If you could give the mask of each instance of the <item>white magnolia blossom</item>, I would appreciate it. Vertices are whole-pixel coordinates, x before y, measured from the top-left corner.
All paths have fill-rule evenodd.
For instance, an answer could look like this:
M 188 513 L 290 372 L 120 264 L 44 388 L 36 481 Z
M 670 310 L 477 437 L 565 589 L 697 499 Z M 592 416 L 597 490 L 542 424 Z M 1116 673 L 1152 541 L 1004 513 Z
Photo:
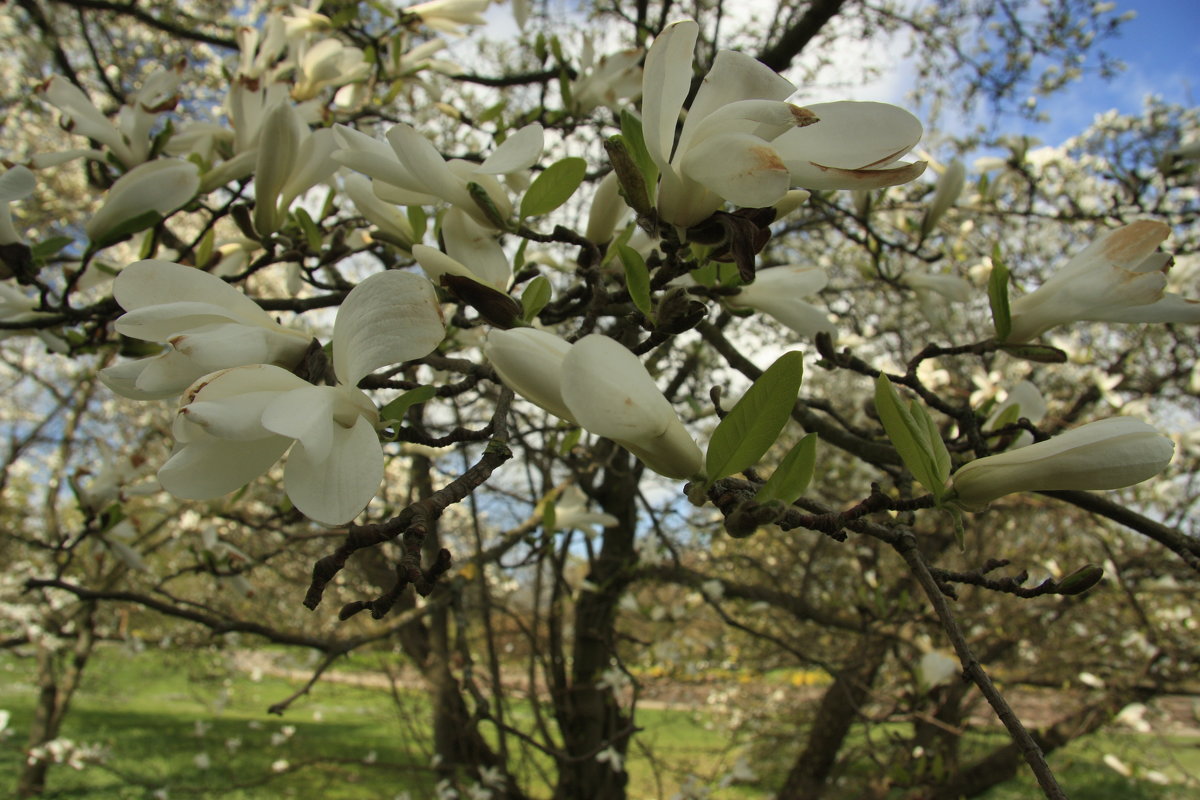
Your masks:
M 484 14 L 491 0 L 430 0 L 430 1 L 406 7 L 402 11 L 417 15 L 425 25 L 434 30 L 445 33 L 460 34 L 463 26 L 487 24 Z
M 570 84 L 570 110 L 577 115 L 586 115 L 601 105 L 616 110 L 620 101 L 636 96 L 641 88 L 642 74 L 640 64 L 644 52 L 639 49 L 629 49 L 608 54 L 596 60 L 592 38 L 588 36 L 584 38 L 579 67 L 579 77 Z
M 759 270 L 756 274 L 754 282 L 744 287 L 727 301 L 735 308 L 749 308 L 766 313 L 802 337 L 811 338 L 822 332 L 836 334 L 836 328 L 825 312 L 799 298 L 815 295 L 827 285 L 828 277 L 824 270 L 818 267 L 783 266 Z
M 164 217 L 184 206 L 195 197 L 200 187 L 199 169 L 193 162 L 172 158 L 164 158 L 138 165 L 117 180 L 109 190 L 104 203 L 83 227 L 92 243 L 103 245 L 120 238 L 126 227 L 150 214 L 155 214 Z M 148 223 L 138 228 L 150 227 Z
M 264 235 L 275 232 L 283 223 L 292 202 L 303 193 L 333 175 L 339 165 L 330 157 L 336 145 L 330 129 L 310 130 L 290 103 L 282 102 L 270 109 L 262 125 L 261 137 L 263 144 L 259 145 L 255 173 L 255 197 L 254 222 L 257 233 Z
M 1002 416 L 1008 416 L 1009 409 L 1016 408 L 1017 418 L 1025 418 L 1035 425 L 1041 422 L 1048 410 L 1045 399 L 1035 385 L 1027 380 L 1023 380 L 1007 393 L 1006 399 L 995 407 L 982 427 L 987 432 L 996 427 Z M 1016 449 L 1032 443 L 1034 437 L 1027 431 L 1021 431 L 1008 449 Z
M 99 111 L 85 93 L 66 78 L 59 75 L 52 76 L 41 88 L 43 97 L 62 112 L 69 120 L 68 130 L 99 142 L 107 147 L 123 166 L 131 168 L 143 163 L 149 158 L 151 147 L 151 129 L 159 113 L 174 107 L 178 99 L 177 92 L 186 63 L 182 60 L 170 68 L 158 69 L 146 79 L 142 86 L 118 112 L 115 124 Z M 69 157 L 81 155 L 102 159 L 103 155 L 95 151 L 70 151 Z
M 962 192 L 965 185 L 966 170 L 961 161 L 955 160 L 945 167 L 938 181 L 934 196 L 928 209 L 922 221 L 921 230 L 922 237 L 928 236 L 933 230 L 937 223 L 957 201 Z
M 358 514 L 375 494 L 383 477 L 384 457 L 376 430 L 381 418 L 372 400 L 355 386 L 375 369 L 426 355 L 438 346 L 445 333 L 433 286 L 422 277 L 409 273 L 387 272 L 372 275 L 352 290 L 339 310 L 334 329 L 333 363 L 337 386 L 316 386 L 279 367 L 261 364 L 231 368 L 200 379 L 187 390 L 173 426 L 177 448 L 158 474 L 162 486 L 180 498 L 204 500 L 232 492 L 266 471 L 290 448 L 284 475 L 285 490 L 296 508 L 313 520 L 331 525 L 343 524 Z
M 364 80 L 371 75 L 372 66 L 365 59 L 362 49 L 347 46 L 335 38 L 323 38 L 313 45 L 300 48 L 297 67 L 297 77 L 291 96 L 300 101 L 312 99 L 326 87 L 340 87 Z
M 435 248 L 423 245 L 412 246 L 412 254 L 433 283 L 438 283 L 442 275 L 449 274 L 469 278 L 506 293 L 513 276 L 511 263 L 491 229 L 480 226 L 470 217 L 454 206 L 447 212 L 443 221 L 442 232 L 447 252 L 443 253 Z
M 592 333 L 573 345 L 551 334 L 527 328 L 506 331 L 492 330 L 485 346 L 485 354 L 504 382 L 518 394 L 557 416 L 623 446 L 654 471 L 671 478 L 690 478 L 701 472 L 703 455 L 641 362 L 629 350 L 607 337 Z
M 922 302 L 935 299 L 929 296 L 934 293 L 952 302 L 963 303 L 969 301 L 972 294 L 971 284 L 965 280 L 954 275 L 929 273 L 910 271 L 904 273 L 900 278 L 900 282 L 916 291 Z
M 589 215 L 585 238 L 596 244 L 604 244 L 611 240 L 617 228 L 629 214 L 630 209 L 620 196 L 620 186 L 617 173 L 612 170 L 597 185 L 589 211 Z
M 360 213 L 393 243 L 410 250 L 416 237 L 407 215 L 395 205 L 382 200 L 375 193 L 369 180 L 360 174 L 348 174 L 343 179 L 344 190 Z
M 1200 323 L 1200 302 L 1166 291 L 1166 274 L 1172 263 L 1172 256 L 1156 250 L 1170 233 L 1169 225 L 1144 219 L 1104 233 L 1071 259 L 1037 290 L 1011 302 L 1012 329 L 1006 341 L 1027 342 L 1055 326 L 1079 320 L 1129 323 Z
M 0 245 L 14 244 L 21 241 L 22 237 L 18 234 L 14 226 L 9 203 L 31 196 L 36 187 L 36 180 L 32 171 L 20 164 L 0 173 Z
M 916 666 L 916 674 L 920 685 L 927 690 L 949 683 L 957 675 L 961 673 L 961 666 L 957 658 L 943 650 L 930 650 L 922 655 Z
M 882 103 L 826 103 L 803 109 L 783 102 L 796 88 L 768 67 L 743 53 L 720 50 L 691 106 L 675 146 L 675 129 L 692 81 L 692 56 L 699 28 L 695 21 L 685 20 L 668 26 L 648 51 L 643 76 L 642 113 L 646 148 L 661 171 L 657 204 L 661 218 L 684 228 L 702 221 L 726 201 L 745 207 L 768 207 L 780 200 L 792 185 L 815 189 L 844 188 L 876 188 L 907 182 L 922 173 L 925 163 L 890 166 L 918 142 L 923 127 L 908 111 Z
M 604 528 L 618 525 L 620 520 L 608 513 L 593 511 L 588 508 L 588 498 L 578 486 L 573 484 L 564 490 L 555 505 L 555 529 L 562 530 L 583 529 L 590 534 L 595 532 L 595 525 Z
M 375 192 L 385 200 L 399 204 L 431 204 L 440 199 L 468 214 L 479 224 L 488 228 L 496 227 L 472 197 L 468 185 L 474 182 L 482 187 L 502 218 L 507 219 L 513 214 L 512 200 L 496 176 L 524 171 L 533 166 L 541 156 L 545 134 L 539 124 L 533 123 L 509 135 L 480 165 L 460 159 L 445 160 L 427 138 L 410 125 L 398 124 L 387 130 L 388 145 L 345 126 L 336 126 L 334 130 L 340 147 L 331 154 L 337 162 L 376 179 Z
M 1075 490 L 1099 490 L 1123 488 L 1146 480 L 1164 470 L 1173 456 L 1174 446 L 1170 439 L 1140 420 L 1126 417 L 1116 417 L 1086 424 L 1048 440 L 1015 450 L 978 459 L 960 468 L 952 477 L 952 499 L 969 508 L 979 508 L 1004 495 L 1025 491 Z
M 297 365 L 311 342 L 310 335 L 278 325 L 267 312 L 242 292 L 213 275 L 188 266 L 161 260 L 143 260 L 130 265 L 120 272 L 113 283 L 114 297 L 127 313 L 117 320 L 114 329 L 127 337 L 166 344 L 167 350 L 153 357 L 110 366 L 100 371 L 101 380 L 114 392 L 138 400 L 167 398 L 179 395 L 202 376 L 231 367 L 255 364 L 268 364 L 290 369 Z

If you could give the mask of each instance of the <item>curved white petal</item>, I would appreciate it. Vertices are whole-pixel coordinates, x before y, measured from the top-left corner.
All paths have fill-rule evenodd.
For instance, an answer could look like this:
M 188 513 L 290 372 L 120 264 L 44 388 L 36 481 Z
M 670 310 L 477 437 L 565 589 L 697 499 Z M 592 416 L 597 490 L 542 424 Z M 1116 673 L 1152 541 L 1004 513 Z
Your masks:
M 435 248 L 424 245 L 414 245 L 412 249 L 413 256 L 431 281 L 438 285 L 442 275 L 448 274 L 467 278 L 481 282 L 480 277 L 461 263 Z
M 444 338 L 445 331 L 440 308 L 433 285 L 423 277 L 408 272 L 389 271 L 370 275 L 349 293 L 338 312 L 333 333 L 333 362 L 339 382 L 352 386 L 376 369 L 422 357 L 433 351 Z
M 905 163 L 893 168 L 877 169 L 844 169 L 832 167 L 813 162 L 802 162 L 786 161 L 794 185 L 800 186 L 811 190 L 844 189 L 854 190 L 883 188 L 909 182 L 920 176 L 926 168 L 926 162 Z
M 670 24 L 654 41 L 647 54 L 643 76 L 642 115 L 643 131 L 648 152 L 662 171 L 668 169 L 676 126 L 691 84 L 694 49 L 699 30 L 698 24 L 690 19 Z
M 1116 309 L 1109 309 L 1091 312 L 1083 319 L 1098 321 L 1129 323 L 1200 323 L 1200 301 L 1185 298 L 1176 293 L 1166 292 L 1158 301 L 1142 305 Z
M 720 50 L 717 55 L 690 108 L 681 133 L 680 144 L 681 151 L 688 146 L 698 127 L 720 109 L 740 101 L 755 100 L 783 101 L 795 91 L 794 85 L 771 69 L 747 54 L 728 50 Z
M 203 500 L 214 498 L 236 490 L 267 471 L 293 442 L 285 437 L 270 437 L 249 441 L 211 439 L 189 442 L 180 447 L 158 471 L 159 481 L 166 490 L 177 497 L 186 499 Z
M 441 198 L 447 202 L 467 208 L 474 205 L 464 183 L 451 172 L 444 159 L 437 151 L 431 142 L 409 125 L 401 123 L 394 126 L 388 130 L 386 136 L 399 158 L 411 172 L 419 185 L 426 191 Z
M 450 257 L 464 265 L 468 265 L 476 279 L 502 292 L 506 292 L 512 279 L 512 266 L 501 245 L 492 231 L 478 224 L 459 208 L 451 208 L 443 219 L 442 231 L 447 253 Z
M 340 165 L 331 157 L 336 145 L 332 131 L 328 129 L 318 129 L 304 135 L 301 139 L 296 158 L 296 164 L 282 187 L 280 195 L 280 208 L 285 211 L 289 208 L 294 199 L 318 184 L 329 179 Z
M 85 232 L 93 242 L 102 241 L 123 224 L 152 211 L 164 216 L 183 206 L 195 196 L 200 186 L 199 168 L 193 162 L 170 158 L 164 158 L 138 165 L 116 181 L 109 190 L 105 202 L 85 225 Z
M 742 207 L 758 208 L 770 206 L 787 194 L 791 177 L 787 168 L 770 145 L 760 138 L 747 133 L 736 133 L 711 137 L 683 152 L 680 168 L 688 176 L 727 201 Z
M 151 341 L 162 341 L 182 331 L 216 324 L 229 323 L 249 325 L 225 307 L 205 302 L 179 301 L 136 308 L 121 316 L 115 324 L 116 330 L 126 336 Z M 271 324 L 268 316 L 267 323 Z
M 527 169 L 533 166 L 541 156 L 544 144 L 544 132 L 541 124 L 533 123 L 513 133 L 477 168 L 477 172 L 485 174 L 505 174 Z
M 22 199 L 32 194 L 36 187 L 36 179 L 32 171 L 23 165 L 16 165 L 0 174 L 0 203 L 11 202 Z
M 571 350 L 571 345 L 563 339 L 547 332 L 531 328 L 518 328 L 510 330 L 492 330 L 489 334 L 484 349 L 485 356 L 505 384 L 526 399 L 558 417 L 571 422 L 576 421 L 563 400 L 561 388 L 563 360 Z
M 338 525 L 348 522 L 364 509 L 378 490 L 384 471 L 384 457 L 374 426 L 361 416 L 352 428 L 335 426 L 331 445 L 324 457 L 318 458 L 301 442 L 291 450 L 285 469 L 285 486 L 289 497 L 297 509 L 311 519 L 329 525 Z
M 886 103 L 843 101 L 817 104 L 806 108 L 820 119 L 817 123 L 788 131 L 773 142 L 786 162 L 814 162 L 829 167 L 850 170 L 864 169 L 888 165 L 913 148 L 919 141 L 923 131 L 920 121 L 906 110 Z
M 179 394 L 180 390 L 174 387 L 152 387 L 157 390 L 144 390 L 138 386 L 138 380 L 146 366 L 155 359 L 151 358 L 119 363 L 100 370 L 99 376 L 104 385 L 117 394 L 131 399 L 142 400 L 165 399 Z
M 594 434 L 616 440 L 652 439 L 664 433 L 675 413 L 639 359 L 623 346 L 606 336 L 593 333 L 576 342 L 563 360 L 562 375 L 562 397 L 578 423 Z
M 310 457 L 318 461 L 326 458 L 332 445 L 335 427 L 334 410 L 337 399 L 335 388 L 326 386 L 312 386 L 279 394 L 263 409 L 260 416 L 262 426 L 270 432 L 302 442 Z

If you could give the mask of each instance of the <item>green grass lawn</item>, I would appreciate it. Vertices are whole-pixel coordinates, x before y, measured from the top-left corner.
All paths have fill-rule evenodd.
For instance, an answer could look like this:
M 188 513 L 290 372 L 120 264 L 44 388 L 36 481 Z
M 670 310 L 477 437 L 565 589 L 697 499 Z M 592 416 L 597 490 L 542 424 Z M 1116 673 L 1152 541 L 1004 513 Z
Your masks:
M 430 767 L 428 705 L 423 695 L 321 682 L 280 717 L 267 714 L 267 707 L 289 696 L 301 684 L 267 677 L 259 679 L 230 670 L 228 658 L 220 652 L 131 651 L 108 646 L 97 654 L 64 728 L 63 737 L 105 749 L 102 763 L 77 770 L 57 765 L 50 773 L 48 797 L 111 800 L 118 798 L 309 798 L 325 800 L 392 800 L 407 790 L 413 800 L 432 797 L 435 778 Z M 1091 737 L 1053 755 L 1051 761 L 1073 800 L 1183 800 L 1194 796 L 1194 789 L 1157 785 L 1152 770 L 1172 778 L 1200 773 L 1200 739 L 1105 734 Z M 728 773 L 741 753 L 703 712 L 642 709 L 637 716 L 641 731 L 629 756 L 630 798 L 670 797 L 693 772 L 705 779 Z M 31 662 L 4 655 L 0 657 L 0 708 L 12 714 L 6 733 L 0 735 L 0 787 L 14 787 L 35 699 Z M 1040 796 L 1032 778 L 1024 776 L 989 793 L 986 800 L 1019 800 Z M 711 800 L 748 800 L 765 796 L 764 790 L 737 785 L 712 789 Z M 509 721 L 519 727 L 532 724 L 532 706 L 515 703 Z M 1122 777 L 1102 760 L 1111 753 L 1133 769 L 1133 777 Z M 529 761 L 529 776 L 536 775 L 537 760 Z

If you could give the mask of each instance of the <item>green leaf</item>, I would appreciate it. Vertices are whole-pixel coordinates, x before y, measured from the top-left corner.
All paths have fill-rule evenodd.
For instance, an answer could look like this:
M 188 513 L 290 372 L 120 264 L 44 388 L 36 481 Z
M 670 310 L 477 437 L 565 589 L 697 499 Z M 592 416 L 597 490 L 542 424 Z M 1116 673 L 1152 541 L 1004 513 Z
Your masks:
M 777 500 L 789 505 L 801 496 L 810 484 L 814 471 L 818 437 L 816 433 L 810 433 L 805 436 L 788 452 L 772 475 L 760 489 L 754 498 L 756 502 L 763 503 L 772 500 Z
M 500 211 L 485 188 L 481 184 L 474 182 L 468 182 L 467 187 L 468 193 L 487 219 L 500 230 L 508 230 L 509 222 Z
M 380 411 L 380 418 L 385 424 L 390 421 L 400 422 L 409 408 L 417 404 L 426 402 L 436 396 L 436 386 L 420 386 L 416 388 L 406 392 L 385 405 Z
M 988 285 L 988 293 L 997 337 L 998 341 L 1004 341 L 1011 332 L 1012 326 L 1008 289 L 1009 285 L 1009 271 L 1000 257 L 998 244 L 994 249 L 992 259 L 993 266 Z
M 717 281 L 718 271 L 716 262 L 704 260 L 702 266 L 692 270 L 690 273 L 691 277 L 700 285 L 708 287 L 712 287 L 716 285 Z
M 1047 345 L 1025 344 L 1017 345 L 1001 345 L 1000 349 L 1014 357 L 1039 363 L 1066 363 L 1068 357 L 1067 353 L 1057 348 Z
M 71 237 L 63 236 L 54 236 L 33 245 L 30 250 L 33 260 L 38 263 L 43 263 L 74 241 Z
M 618 179 L 619 193 L 626 203 L 640 216 L 646 217 L 652 215 L 654 211 L 651 194 L 642 172 L 631 153 L 624 136 L 614 135 L 603 141 L 604 147 Z
M 749 468 L 774 444 L 791 414 L 801 384 L 803 372 L 803 355 L 794 351 L 783 354 L 759 377 L 713 432 L 706 456 L 706 473 L 708 486 L 716 480 Z
M 888 436 L 900 455 L 905 465 L 917 480 L 938 499 L 947 491 L 944 484 L 949 468 L 949 455 L 941 456 L 945 448 L 931 419 L 921 406 L 915 403 L 906 408 L 885 374 L 881 373 L 876 380 L 875 404 L 879 417 Z M 933 443 L 931 437 L 936 439 L 940 446 Z
M 529 284 L 521 295 L 521 302 L 523 309 L 523 320 L 532 321 L 536 316 L 549 302 L 552 296 L 551 284 L 545 276 L 538 275 Z
M 294 210 L 294 215 L 305 237 L 306 242 L 310 250 L 314 252 L 320 252 L 323 244 L 323 238 L 320 231 L 315 223 L 305 209 L 298 207 Z
M 413 231 L 413 239 L 414 243 L 418 243 L 422 241 L 427 227 L 428 217 L 425 211 L 421 206 L 415 205 L 411 205 L 407 207 L 407 214 L 408 220 Z
M 1019 404 L 1014 404 L 1006 408 L 997 418 L 990 427 L 990 430 L 998 430 L 1015 423 L 1020 417 L 1020 408 Z
M 550 165 L 534 180 L 522 199 L 520 213 L 523 218 L 544 215 L 556 209 L 568 200 L 581 184 L 586 173 L 587 163 L 583 158 L 569 157 Z
M 580 442 L 582 435 L 582 428 L 574 427 L 565 434 L 561 443 L 558 448 L 560 455 L 566 455 Z
M 543 530 L 547 532 L 553 532 L 556 527 L 556 497 L 553 493 L 544 498 L 541 509 L 541 522 Z
M 634 304 L 647 319 L 654 320 L 650 290 L 650 279 L 649 272 L 644 260 L 638 252 L 625 245 L 619 245 L 617 249 L 620 259 L 623 264 L 627 287 Z
M 215 228 L 210 227 L 203 236 L 196 249 L 196 264 L 199 268 L 204 269 L 208 267 L 213 258 L 215 250 Z

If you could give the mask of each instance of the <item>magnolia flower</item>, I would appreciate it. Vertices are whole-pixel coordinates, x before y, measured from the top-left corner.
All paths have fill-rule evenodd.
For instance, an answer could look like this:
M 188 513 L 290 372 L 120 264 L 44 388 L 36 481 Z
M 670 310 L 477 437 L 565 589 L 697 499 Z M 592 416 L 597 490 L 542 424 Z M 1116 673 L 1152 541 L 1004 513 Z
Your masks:
M 970 300 L 972 291 L 971 284 L 965 280 L 953 275 L 925 273 L 911 271 L 903 274 L 900 278 L 900 282 L 915 290 L 919 296 L 927 296 L 931 293 L 935 293 L 950 301 L 962 303 Z
M 255 197 L 254 222 L 256 231 L 261 235 L 272 233 L 281 226 L 293 201 L 308 189 L 332 176 L 338 165 L 331 157 L 335 144 L 332 132 L 327 129 L 311 131 L 298 115 L 290 103 L 283 102 L 270 109 L 262 125 L 255 172 Z
M 1156 250 L 1171 231 L 1165 223 L 1143 220 L 1103 233 L 1082 251 L 1072 258 L 1038 289 L 1011 302 L 1012 329 L 1006 341 L 1024 342 L 1035 338 L 1052 327 L 1078 320 L 1116 322 L 1159 322 L 1200 323 L 1200 302 L 1185 299 L 1176 293 L 1165 292 L 1166 274 L 1172 263 L 1172 256 Z
M 960 662 L 950 654 L 941 650 L 932 650 L 923 654 L 916 666 L 916 675 L 920 686 L 928 690 L 944 684 L 949 684 L 954 677 L 961 673 Z
M 411 249 L 415 236 L 412 226 L 407 216 L 395 205 L 384 201 L 376 195 L 369 180 L 362 175 L 352 174 L 344 177 L 343 182 L 345 191 L 361 214 L 392 242 L 406 249 Z
M 570 110 L 577 115 L 586 115 L 601 105 L 615 109 L 621 100 L 635 96 L 641 87 L 641 73 L 640 62 L 643 54 L 640 49 L 630 49 L 608 54 L 596 60 L 591 37 L 585 37 L 580 60 L 579 77 L 570 84 Z
M 443 274 L 459 275 L 483 283 L 502 292 L 506 292 L 513 277 L 511 263 L 491 230 L 478 225 L 466 214 L 455 207 L 447 212 L 443 221 L 442 232 L 447 252 L 443 253 L 435 248 L 423 245 L 416 245 L 411 248 L 414 257 L 432 281 L 438 283 Z
M 69 130 L 104 144 L 125 168 L 133 168 L 149 159 L 151 147 L 150 130 L 159 113 L 174 107 L 178 99 L 176 94 L 186 62 L 180 60 L 173 68 L 155 70 L 126 105 L 119 110 L 115 124 L 101 113 L 83 91 L 61 75 L 52 76 L 41 88 L 43 97 L 62 112 L 69 120 Z M 69 156 L 85 155 L 101 160 L 103 155 L 95 151 L 73 151 Z
M 966 171 L 961 161 L 955 159 L 943 171 L 938 181 L 936 190 L 931 203 L 922 221 L 921 230 L 922 237 L 928 236 L 933 230 L 935 225 L 956 202 L 964 187 Z
M 17 165 L 0 174 L 0 246 L 18 243 L 21 239 L 14 226 L 9 203 L 23 199 L 31 195 L 36 187 L 36 180 L 33 173 L 26 167 Z
M 508 219 L 513 213 L 512 201 L 496 176 L 526 170 L 536 163 L 542 152 L 544 136 L 542 127 L 535 123 L 512 133 L 481 165 L 455 158 L 446 162 L 427 138 L 407 124 L 397 124 L 387 131 L 388 146 L 345 126 L 335 126 L 335 134 L 341 148 L 333 152 L 333 158 L 348 167 L 376 179 L 376 193 L 383 199 L 400 204 L 428 204 L 440 199 L 467 213 L 480 225 L 494 229 L 497 223 L 490 219 L 471 195 L 468 185 L 474 183 L 482 187 L 501 218 Z
M 611 171 L 598 183 L 590 209 L 585 238 L 596 244 L 604 244 L 611 240 L 614 232 L 631 210 L 620 196 L 617 172 Z
M 298 59 L 297 79 L 291 93 L 296 100 L 307 100 L 316 96 L 322 89 L 332 86 L 342 86 L 363 80 L 370 75 L 372 67 L 365 59 L 362 49 L 347 46 L 336 39 L 327 38 L 304 50 Z
M 491 0 L 431 0 L 427 2 L 403 8 L 403 12 L 416 15 L 428 27 L 443 33 L 458 34 L 463 26 L 487 24 L 483 15 Z
M 654 471 L 671 478 L 690 478 L 701 470 L 703 457 L 671 406 L 637 357 L 610 338 L 593 333 L 572 345 L 548 333 L 528 329 L 490 332 L 484 353 L 507 386 L 549 412 L 626 448 Z
M 804 338 L 812 338 L 821 332 L 836 333 L 836 328 L 823 311 L 799 298 L 816 294 L 826 286 L 828 278 L 824 270 L 818 267 L 783 266 L 757 271 L 754 282 L 744 287 L 727 301 L 735 308 L 749 308 L 766 313 Z
M 923 171 L 924 163 L 885 168 L 917 144 L 922 126 L 911 114 L 893 106 L 877 103 L 825 103 L 805 110 L 782 101 L 796 90 L 792 84 L 750 56 L 732 51 L 720 51 L 694 100 L 675 146 L 675 128 L 691 85 L 693 51 L 699 28 L 692 20 L 673 23 L 658 36 L 647 54 L 643 76 L 642 116 L 646 147 L 661 172 L 658 194 L 658 212 L 665 221 L 686 228 L 706 218 L 726 201 L 745 207 L 769 207 L 782 198 L 793 184 L 809 188 L 876 188 L 910 181 Z
M 1086 424 L 1048 440 L 1015 450 L 978 459 L 960 468 L 952 477 L 952 492 L 949 498 L 969 508 L 979 508 L 1004 495 L 1024 491 L 1115 489 L 1137 484 L 1161 472 L 1170 462 L 1175 448 L 1171 440 L 1144 422 L 1129 417 L 1116 417 Z
M 1030 381 L 1024 380 L 1008 392 L 1005 400 L 996 406 L 983 425 L 983 429 L 989 431 L 999 427 L 1002 419 L 1012 421 L 1023 417 L 1036 426 L 1044 418 L 1048 409 L 1044 398 L 1039 390 Z M 1034 441 L 1029 431 L 1021 431 L 1008 449 L 1015 449 L 1026 446 Z
M 560 530 L 584 529 L 590 534 L 595 532 L 593 526 L 610 527 L 618 525 L 620 521 L 611 514 L 589 510 L 587 498 L 579 487 L 573 484 L 564 490 L 555 505 L 555 529 Z
M 117 332 L 136 339 L 165 343 L 168 349 L 157 356 L 107 367 L 100 372 L 101 380 L 114 392 L 133 399 L 146 400 L 177 396 L 204 375 L 226 368 L 254 364 L 270 364 L 290 369 L 298 363 L 312 341 L 309 335 L 278 325 L 270 315 L 242 292 L 213 275 L 191 267 L 161 260 L 143 260 L 130 265 L 120 272 L 113 283 L 114 297 L 127 312 L 114 323 Z
M 277 366 L 259 364 L 228 369 L 200 379 L 187 390 L 173 425 L 177 448 L 158 474 L 163 487 L 180 498 L 204 500 L 232 492 L 264 472 L 290 449 L 284 473 L 285 490 L 296 508 L 313 520 L 333 526 L 356 517 L 374 495 L 383 477 L 384 458 L 376 430 L 381 418 L 372 400 L 355 385 L 375 369 L 426 355 L 434 349 L 445 334 L 433 287 L 424 278 L 410 273 L 386 272 L 370 276 L 350 292 L 339 310 L 334 329 L 333 364 L 338 386 L 316 386 Z
M 164 158 L 136 166 L 117 180 L 109 190 L 103 205 L 84 226 L 89 239 L 97 246 L 110 244 L 134 232 L 147 228 L 194 199 L 200 186 L 198 166 L 192 162 L 173 158 Z

